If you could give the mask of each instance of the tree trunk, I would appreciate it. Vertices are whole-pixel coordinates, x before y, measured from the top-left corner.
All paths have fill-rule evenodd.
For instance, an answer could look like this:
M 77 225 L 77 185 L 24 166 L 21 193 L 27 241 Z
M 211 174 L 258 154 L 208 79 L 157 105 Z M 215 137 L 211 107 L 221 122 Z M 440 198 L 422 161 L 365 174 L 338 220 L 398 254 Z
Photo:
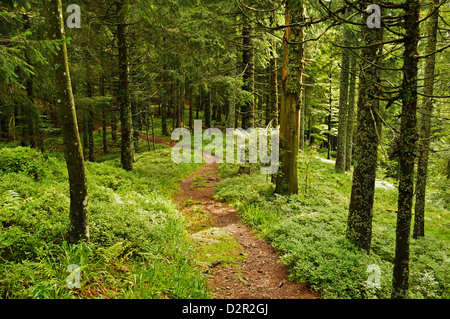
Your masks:
M 270 120 L 273 121 L 272 127 L 277 127 L 278 125 L 279 112 L 278 107 L 279 100 L 278 99 L 278 66 L 277 45 L 277 41 L 274 39 L 271 44 L 272 48 L 272 53 L 270 59 L 270 91 L 269 95 L 270 111 Z M 271 16 L 270 24 L 275 27 L 276 12 L 274 11 Z
M 229 89 L 228 108 L 228 113 L 227 117 L 228 121 L 228 128 L 235 128 L 236 105 L 236 101 L 234 89 L 232 88 Z
M 341 173 L 345 173 L 346 155 L 347 130 L 348 106 L 349 77 L 350 55 L 350 51 L 346 48 L 342 48 L 341 74 L 340 75 L 340 90 L 339 105 L 338 126 L 337 147 L 335 167 L 336 172 Z M 349 46 L 350 41 L 349 40 L 351 30 L 344 23 L 343 28 L 343 46 Z
M 205 124 L 206 128 L 211 128 L 212 111 L 211 104 L 211 94 L 210 90 L 207 94 L 207 100 L 205 104 L 204 103 L 204 108 Z M 204 100 L 203 102 L 205 102 Z
M 275 192 L 279 194 L 298 194 L 298 172 L 297 167 L 299 147 L 299 136 L 300 114 L 302 98 L 302 84 L 304 60 L 304 48 L 303 41 L 305 37 L 304 27 L 295 26 L 286 28 L 284 39 L 284 49 L 283 70 L 281 100 L 280 117 L 280 170 L 276 176 L 276 187 Z M 287 0 L 286 4 L 285 13 L 286 25 L 305 22 L 305 7 L 303 1 L 299 2 Z
M 48 13 L 48 35 L 51 40 L 60 40 L 59 47 L 53 62 L 54 67 L 57 108 L 59 114 L 64 145 L 64 152 L 68 170 L 70 191 L 69 236 L 69 241 L 74 243 L 80 240 L 89 240 L 88 213 L 88 195 L 86 174 L 77 122 L 74 100 L 72 91 L 65 38 L 62 5 L 61 0 L 45 0 L 45 7 Z
M 241 106 L 242 126 L 243 129 L 246 129 L 252 126 L 252 117 L 254 109 L 254 77 L 255 73 L 254 58 L 253 30 L 250 21 L 246 20 L 244 25 L 242 34 L 243 38 L 243 80 L 244 84 L 242 88 L 243 90 L 248 92 L 251 96 L 249 100 Z
M 351 71 L 349 87 L 348 106 L 347 127 L 346 140 L 347 138 L 346 145 L 345 168 L 347 172 L 351 171 L 352 160 L 353 140 L 354 125 L 355 109 L 356 85 L 356 81 L 357 67 L 356 69 L 357 61 L 357 57 L 353 54 L 351 57 L 351 65 L 350 69 Z
M 94 116 L 93 108 L 94 106 L 91 99 L 89 104 L 88 105 L 87 115 L 88 114 L 87 120 L 88 140 L 88 160 L 91 162 L 95 162 L 94 147 L 95 147 L 94 142 L 94 122 L 93 124 Z M 89 81 L 87 84 L 87 96 L 90 98 L 94 97 L 93 96 L 93 89 L 92 85 Z
M 93 105 L 89 105 L 88 114 L 88 139 L 89 161 L 91 162 L 95 162 L 94 143 L 94 130 L 93 117 L 94 117 L 92 109 Z
M 117 116 L 115 108 L 116 108 L 116 105 L 114 105 L 112 110 L 111 113 L 111 137 L 114 142 L 117 142 L 117 127 L 118 125 L 117 120 Z
M 189 129 L 193 130 L 194 124 L 193 109 L 196 102 L 195 93 L 194 95 L 191 91 L 190 95 L 189 104 Z
M 300 115 L 300 123 L 299 144 L 299 150 L 304 151 L 305 147 L 305 140 L 306 112 L 306 86 L 302 86 L 302 101 Z
M 327 139 L 327 159 L 329 160 L 331 159 L 332 139 L 332 133 L 331 135 L 332 126 L 331 122 L 332 118 L 332 71 L 331 66 L 332 68 L 332 64 L 330 61 L 329 87 L 329 107 L 327 119 L 327 126 L 328 130 Z
M 430 16 L 429 25 L 427 49 L 427 54 L 431 55 L 427 57 L 425 67 L 424 94 L 427 95 L 423 98 L 419 145 L 419 155 L 417 173 L 415 210 L 414 219 L 414 228 L 413 237 L 417 238 L 425 235 L 424 225 L 425 205 L 427 178 L 429 150 L 430 148 L 431 116 L 433 111 L 433 101 L 431 97 L 427 97 L 433 95 L 434 91 L 435 61 L 435 54 L 431 54 L 436 51 L 437 32 L 438 26 L 439 8 L 436 7 L 436 1 L 433 0 L 431 8 L 435 12 Z
M 119 94 L 118 94 L 120 110 L 121 130 L 121 162 L 123 170 L 132 171 L 133 169 L 134 153 L 133 136 L 132 117 L 131 105 L 129 97 L 129 72 L 128 57 L 126 15 L 126 0 L 119 0 L 116 4 L 118 18 L 117 31 L 118 44 L 119 66 Z
M 369 253 L 371 244 L 373 207 L 377 162 L 377 154 L 379 142 L 377 132 L 377 128 L 380 124 L 380 120 L 377 114 L 379 107 L 379 101 L 373 96 L 379 96 L 379 88 L 377 85 L 380 81 L 380 68 L 382 49 L 382 45 L 372 45 L 375 43 L 380 43 L 382 39 L 382 28 L 377 28 L 369 29 L 365 24 L 362 28 L 362 43 L 365 47 L 362 48 L 361 57 L 359 93 L 357 108 L 358 106 L 356 143 L 354 156 L 355 162 L 348 219 L 347 224 L 347 239 L 355 245 Z M 367 2 L 361 5 L 367 7 Z M 363 62 L 361 61 L 371 61 L 371 63 Z
M 161 106 L 161 110 L 162 128 L 162 134 L 165 136 L 169 136 L 167 124 L 167 120 L 168 114 L 167 116 L 168 110 L 167 100 L 166 96 L 162 96 Z
M 88 157 L 89 151 L 88 149 L 89 145 L 89 137 L 88 118 L 88 112 L 86 106 L 83 109 L 82 114 L 83 130 L 83 134 L 82 136 L 83 140 L 82 147 L 84 155 L 84 160 L 87 161 L 88 161 Z
M 409 287 L 409 248 L 412 212 L 412 207 L 414 192 L 414 170 L 417 135 L 417 89 L 418 55 L 417 49 L 419 38 L 419 28 L 420 4 L 418 0 L 408 0 L 406 4 L 404 20 L 406 35 L 404 39 L 404 53 L 403 80 L 401 88 L 402 105 L 401 124 L 399 147 L 399 182 L 395 256 L 394 261 L 393 284 L 392 299 L 402 299 L 407 298 Z
M 103 153 L 106 154 L 108 153 L 107 140 L 107 107 L 105 103 L 102 103 L 101 110 L 102 108 L 102 135 Z M 101 85 L 100 86 L 100 94 L 103 98 L 105 95 L 105 78 L 102 76 L 100 80 Z

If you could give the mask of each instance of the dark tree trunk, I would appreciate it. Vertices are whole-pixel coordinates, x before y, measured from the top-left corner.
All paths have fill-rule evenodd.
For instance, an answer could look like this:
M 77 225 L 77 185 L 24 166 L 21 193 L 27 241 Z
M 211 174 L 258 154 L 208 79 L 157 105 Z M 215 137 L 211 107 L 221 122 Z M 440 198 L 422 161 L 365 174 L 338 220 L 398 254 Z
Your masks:
M 403 80 L 401 88 L 402 107 L 400 137 L 399 144 L 399 182 L 395 256 L 394 261 L 393 284 L 392 299 L 402 299 L 407 298 L 409 287 L 409 248 L 414 190 L 414 173 L 415 157 L 417 138 L 417 89 L 418 55 L 417 49 L 419 38 L 419 30 L 420 2 L 417 0 L 406 1 L 406 6 L 404 16 L 404 23 L 406 34 L 404 40 L 404 53 Z
M 129 95 L 129 74 L 128 55 L 127 32 L 126 9 L 126 0 L 119 0 L 116 4 L 118 18 L 117 29 L 119 65 L 119 94 L 118 94 L 120 110 L 121 130 L 121 162 L 123 170 L 133 171 L 134 153 L 133 137 L 132 116 L 131 105 Z
M 382 45 L 372 45 L 375 43 L 380 43 L 382 39 L 382 28 L 375 28 L 371 29 L 364 25 L 362 27 L 362 43 L 365 47 L 362 48 L 361 57 L 361 61 L 371 61 L 371 63 L 365 63 L 361 62 L 360 69 L 360 79 L 358 103 L 357 128 L 355 154 L 354 153 L 355 165 L 353 175 L 353 180 L 346 235 L 349 241 L 369 253 L 371 245 L 373 208 L 375 185 L 377 162 L 377 154 L 379 142 L 377 132 L 377 128 L 380 124 L 380 120 L 377 114 L 379 107 L 379 101 L 373 96 L 379 96 L 380 69 Z M 367 7 L 368 3 L 362 5 Z
M 95 162 L 94 143 L 94 130 L 93 117 L 94 117 L 92 108 L 93 106 L 94 105 L 90 105 L 88 111 L 88 121 L 87 126 L 88 124 L 88 139 L 89 161 L 91 162 Z
M 91 99 L 89 102 L 87 112 L 88 117 L 87 118 L 88 143 L 88 160 L 91 162 L 95 162 L 94 146 L 94 114 L 93 110 L 94 104 Z M 87 84 L 87 96 L 90 98 L 94 97 L 93 96 L 93 89 L 92 85 L 89 81 Z
M 209 91 L 207 95 L 207 100 L 204 105 L 204 109 L 205 123 L 206 128 L 211 128 L 211 119 L 212 115 L 211 108 L 211 92 Z
M 196 103 L 196 96 L 192 93 L 190 93 L 189 106 L 189 129 L 191 129 L 192 130 L 194 126 L 193 121 L 194 121 L 193 114 L 194 114 L 193 110 L 194 106 Z
M 165 136 L 169 136 L 167 124 L 168 111 L 167 98 L 164 94 L 162 97 L 161 106 L 161 110 L 162 128 L 162 134 Z

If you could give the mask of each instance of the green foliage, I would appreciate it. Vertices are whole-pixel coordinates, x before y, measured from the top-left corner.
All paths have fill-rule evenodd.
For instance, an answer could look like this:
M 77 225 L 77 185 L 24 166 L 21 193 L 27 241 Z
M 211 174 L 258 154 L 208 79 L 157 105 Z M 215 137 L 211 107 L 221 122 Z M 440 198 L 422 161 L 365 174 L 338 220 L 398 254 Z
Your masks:
M 15 148 L 2 148 L 0 151 L 0 171 L 3 173 L 18 173 L 22 172 L 37 179 L 42 178 L 45 174 L 47 163 L 40 152 L 34 149 L 21 147 Z
M 155 152 L 139 154 L 141 165 L 137 165 L 136 173 L 128 172 L 118 169 L 116 160 L 87 164 L 87 173 L 89 192 L 89 221 L 91 242 L 74 245 L 66 244 L 69 211 L 69 191 L 64 160 L 41 154 L 34 150 L 26 148 L 2 149 L 0 158 L 2 163 L 0 190 L 0 256 L 1 260 L 0 275 L 0 295 L 4 298 L 205 298 L 207 294 L 205 279 L 195 267 L 191 253 L 191 244 L 187 241 L 184 220 L 170 198 L 178 180 L 191 173 L 196 167 L 176 165 L 170 160 L 170 148 L 166 147 Z M 79 264 L 82 269 L 82 289 L 76 290 L 66 288 L 67 268 L 71 264 Z M 43 168 L 38 173 L 39 179 L 33 178 L 36 166 Z M 155 178 L 156 174 L 165 174 L 165 180 Z
M 282 252 L 282 261 L 290 266 L 291 278 L 296 281 L 309 283 L 313 289 L 317 289 L 323 298 L 390 298 L 392 277 L 392 263 L 394 255 L 396 215 L 391 212 L 396 210 L 397 188 L 388 183 L 377 185 L 375 196 L 372 247 L 370 256 L 352 245 L 345 239 L 345 235 L 351 186 L 351 174 L 335 174 L 333 164 L 320 159 L 317 152 L 309 150 L 300 155 L 299 168 L 299 194 L 286 197 L 273 194 L 269 191 L 272 185 L 257 172 L 252 175 L 240 175 L 228 164 L 219 165 L 221 173 L 225 179 L 218 185 L 215 196 L 236 206 L 243 220 L 254 228 Z M 411 239 L 411 281 L 410 298 L 448 298 L 450 281 L 448 273 L 449 261 L 448 257 L 449 247 L 447 239 L 448 233 L 445 226 L 448 221 L 448 211 L 444 210 L 437 214 L 432 214 L 433 208 L 427 211 L 426 237 L 418 240 Z M 369 265 L 377 265 L 381 270 L 380 288 L 369 288 L 366 283 L 370 273 L 366 272 Z

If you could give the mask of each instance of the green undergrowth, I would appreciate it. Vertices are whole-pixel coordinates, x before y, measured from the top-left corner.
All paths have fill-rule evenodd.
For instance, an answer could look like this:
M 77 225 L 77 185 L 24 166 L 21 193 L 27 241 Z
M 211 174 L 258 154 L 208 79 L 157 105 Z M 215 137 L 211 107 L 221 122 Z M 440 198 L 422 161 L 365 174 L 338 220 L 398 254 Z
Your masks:
M 170 158 L 171 148 L 159 145 L 155 152 L 145 152 L 136 154 L 135 172 L 127 172 L 119 168 L 119 157 L 111 155 L 101 163 L 86 163 L 89 192 L 89 212 L 90 242 L 70 246 L 67 242 L 67 230 L 69 222 L 69 188 L 65 161 L 55 152 L 42 153 L 29 148 L 4 148 L 0 150 L 0 298 L 208 298 L 206 282 L 195 261 L 193 247 L 188 238 L 185 219 L 181 216 L 172 200 L 173 193 L 178 187 L 178 181 L 190 175 L 199 165 L 174 164 Z M 70 273 L 66 270 L 72 263 L 81 267 L 81 289 L 69 288 L 66 283 Z
M 317 153 L 309 151 L 300 155 L 299 169 L 299 195 L 281 196 L 273 194 L 274 187 L 269 176 L 262 175 L 256 170 L 251 174 L 238 174 L 239 166 L 230 164 L 219 164 L 220 175 L 223 179 L 216 189 L 214 197 L 219 200 L 225 201 L 235 206 L 244 221 L 252 226 L 261 236 L 266 238 L 278 249 L 282 252 L 282 261 L 290 266 L 291 280 L 308 283 L 325 298 L 390 298 L 395 241 L 397 188 L 393 180 L 386 180 L 376 188 L 374 210 L 372 244 L 370 256 L 350 244 L 345 238 L 346 225 L 351 188 L 351 174 L 339 174 L 335 173 L 333 164 L 319 159 Z M 424 298 L 449 298 L 450 278 L 448 273 L 449 265 L 449 244 L 448 239 L 449 211 L 438 201 L 428 203 L 426 215 L 426 236 L 421 239 L 411 239 L 410 284 L 410 297 L 419 299 Z M 372 264 L 380 270 L 380 288 L 370 288 L 367 282 L 372 283 L 374 272 L 367 268 Z M 430 192 L 438 191 L 431 186 Z

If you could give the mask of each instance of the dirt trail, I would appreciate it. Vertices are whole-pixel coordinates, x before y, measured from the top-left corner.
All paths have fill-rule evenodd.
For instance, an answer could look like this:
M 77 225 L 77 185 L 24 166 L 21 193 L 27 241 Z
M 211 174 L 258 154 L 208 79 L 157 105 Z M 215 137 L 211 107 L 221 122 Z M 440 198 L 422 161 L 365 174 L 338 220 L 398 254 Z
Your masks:
M 180 206 L 180 210 L 188 214 L 190 203 L 195 203 L 211 215 L 214 229 L 231 234 L 240 245 L 242 250 L 240 254 L 244 256 L 239 263 L 227 263 L 220 260 L 215 261 L 207 270 L 209 277 L 209 284 L 212 291 L 212 297 L 216 299 L 315 299 L 319 297 L 308 289 L 307 284 L 299 284 L 289 281 L 287 266 L 279 262 L 279 254 L 271 245 L 264 240 L 259 238 L 248 226 L 242 223 L 235 209 L 223 203 L 218 202 L 212 199 L 216 183 L 219 182 L 217 164 L 206 164 L 187 179 L 181 182 L 181 188 L 176 198 Z M 203 181 L 200 188 L 194 186 L 199 180 Z

